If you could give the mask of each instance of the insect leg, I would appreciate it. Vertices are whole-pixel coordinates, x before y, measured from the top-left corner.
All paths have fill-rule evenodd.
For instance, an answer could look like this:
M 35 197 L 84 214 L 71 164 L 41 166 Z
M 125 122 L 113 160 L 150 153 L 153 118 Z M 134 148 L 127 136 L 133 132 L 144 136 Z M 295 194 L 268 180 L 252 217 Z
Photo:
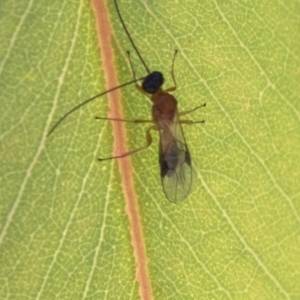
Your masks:
M 206 105 L 206 103 L 203 104 L 193 109 L 187 111 L 183 111 L 179 113 L 179 116 L 182 116 L 190 113 L 202 107 L 205 107 Z
M 99 161 L 109 160 L 112 159 L 116 159 L 126 157 L 134 154 L 147 148 L 151 145 L 152 141 L 152 137 L 150 133 L 151 130 L 157 130 L 157 129 L 156 125 L 154 125 L 147 129 L 146 134 L 146 138 L 147 144 L 144 146 L 139 148 L 125 153 L 121 155 L 111 157 L 103 158 L 98 158 Z
M 172 62 L 171 71 L 171 75 L 174 83 L 174 87 L 169 88 L 164 91 L 167 92 L 172 92 L 176 90 L 177 86 L 177 84 L 174 73 L 174 69 L 175 59 L 178 52 L 178 50 L 175 50 Z
M 135 80 L 136 76 L 135 71 L 133 67 L 132 61 L 131 60 L 130 53 L 131 52 L 127 51 L 127 54 L 130 65 L 134 80 Z M 151 96 L 150 96 L 145 92 L 141 86 L 136 83 L 135 86 L 139 92 L 140 92 L 145 95 L 150 99 L 151 99 Z
M 135 70 L 134 70 L 130 55 L 130 51 L 127 51 L 128 60 L 130 64 L 131 69 L 134 80 L 136 79 L 136 77 Z
M 141 120 L 143 119 L 130 120 L 114 118 L 98 117 L 96 115 L 95 119 L 103 120 L 107 120 L 121 122 L 136 123 L 136 124 L 139 123 L 154 123 L 154 121 L 152 120 Z
M 205 123 L 205 120 L 198 121 L 188 120 L 180 120 L 179 123 L 182 124 L 194 124 L 201 123 Z

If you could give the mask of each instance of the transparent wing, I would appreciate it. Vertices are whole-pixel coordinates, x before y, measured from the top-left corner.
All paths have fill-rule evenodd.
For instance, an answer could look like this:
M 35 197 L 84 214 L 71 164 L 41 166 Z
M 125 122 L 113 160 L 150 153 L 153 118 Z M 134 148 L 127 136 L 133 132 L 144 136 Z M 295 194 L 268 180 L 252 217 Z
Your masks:
M 174 203 L 180 202 L 186 198 L 190 191 L 192 182 L 191 156 L 185 140 L 181 124 L 179 118 L 178 113 L 176 113 L 173 123 L 163 127 L 166 129 L 160 131 L 159 156 L 159 160 L 161 171 L 161 179 L 164 192 L 168 200 Z

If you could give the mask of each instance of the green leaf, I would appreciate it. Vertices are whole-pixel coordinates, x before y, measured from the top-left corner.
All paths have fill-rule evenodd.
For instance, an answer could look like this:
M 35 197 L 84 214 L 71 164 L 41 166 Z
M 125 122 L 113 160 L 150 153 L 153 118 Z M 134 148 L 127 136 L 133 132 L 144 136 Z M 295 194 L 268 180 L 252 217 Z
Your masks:
M 111 156 L 116 146 L 112 123 L 93 119 L 97 116 L 106 117 L 114 102 L 103 96 L 70 115 L 50 137 L 45 138 L 51 127 L 66 112 L 84 100 L 106 89 L 105 74 L 110 71 L 101 69 L 103 57 L 99 48 L 96 21 L 98 16 L 87 1 L 24 1 L 14 2 L 6 0 L 0 6 L 0 101 L 1 127 L 0 136 L 1 178 L 0 227 L 0 299 L 138 299 L 142 297 L 158 299 L 300 299 L 300 191 L 299 187 L 300 169 L 300 74 L 299 70 L 300 36 L 299 2 L 233 1 L 119 1 L 121 13 L 136 44 L 150 69 L 163 71 L 166 78 L 165 88 L 173 86 L 170 72 L 174 49 L 180 50 L 175 62 L 177 89 L 174 93 L 179 103 L 179 110 L 189 110 L 205 102 L 208 106 L 186 117 L 198 121 L 205 119 L 205 124 L 185 125 L 184 130 L 193 160 L 193 187 L 188 199 L 176 206 L 165 199 L 159 177 L 157 135 L 153 133 L 153 145 L 147 150 L 133 156 L 126 171 L 120 160 L 98 162 L 96 158 Z M 125 50 L 130 50 L 137 77 L 145 76 L 145 71 L 121 27 L 113 2 L 109 1 L 110 20 L 115 34 L 112 42 L 116 59 L 111 68 L 117 71 L 119 83 L 130 81 L 132 76 Z M 151 104 L 132 85 L 122 89 L 121 109 L 126 119 L 151 119 Z M 145 144 L 145 125 L 125 124 L 127 149 L 135 149 Z M 131 201 L 126 191 L 136 195 L 137 207 Z M 133 187 L 124 184 L 133 176 Z

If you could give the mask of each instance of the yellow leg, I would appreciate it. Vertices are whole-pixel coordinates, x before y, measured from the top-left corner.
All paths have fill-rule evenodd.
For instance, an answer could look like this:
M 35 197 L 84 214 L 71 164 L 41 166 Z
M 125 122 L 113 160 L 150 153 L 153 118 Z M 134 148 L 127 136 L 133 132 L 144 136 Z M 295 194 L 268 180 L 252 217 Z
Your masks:
M 180 116 L 182 116 L 190 113 L 202 107 L 205 107 L 206 105 L 206 103 L 203 104 L 191 110 L 185 111 L 180 112 L 179 115 Z
M 125 153 L 121 155 L 111 157 L 103 158 L 98 158 L 99 161 L 101 161 L 115 159 L 126 157 L 132 155 L 149 147 L 152 143 L 152 138 L 150 132 L 152 130 L 157 130 L 157 129 L 156 125 L 152 125 L 146 132 L 146 138 L 147 144 L 144 146 L 139 148 Z
M 154 123 L 154 121 L 152 120 L 144 120 L 140 119 L 132 120 L 121 119 L 115 118 L 111 118 L 97 117 L 96 115 L 95 119 L 103 120 L 107 120 L 121 122 L 136 123 L 136 124 L 139 123 Z
M 177 84 L 174 73 L 174 69 L 175 59 L 178 52 L 178 50 L 175 50 L 172 62 L 171 71 L 171 76 L 173 80 L 174 84 L 174 87 L 169 88 L 163 91 L 166 92 L 167 92 L 167 93 L 175 91 L 177 88 Z

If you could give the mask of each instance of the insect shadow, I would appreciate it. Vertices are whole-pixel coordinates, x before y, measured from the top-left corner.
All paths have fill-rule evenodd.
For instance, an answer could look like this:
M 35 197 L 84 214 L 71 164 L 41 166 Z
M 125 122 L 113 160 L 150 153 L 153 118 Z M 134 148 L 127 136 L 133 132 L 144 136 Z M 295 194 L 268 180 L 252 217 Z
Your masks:
M 186 124 L 204 123 L 204 120 L 200 121 L 184 120 L 179 118 L 207 105 L 205 103 L 193 109 L 186 111 L 178 112 L 177 105 L 177 101 L 170 92 L 174 92 L 178 88 L 174 74 L 174 65 L 176 56 L 179 51 L 175 50 L 172 62 L 171 71 L 171 77 L 175 86 L 165 89 L 161 89 L 164 82 L 164 77 L 162 73 L 158 71 L 151 72 L 140 53 L 131 36 L 126 26 L 120 11 L 116 0 L 114 0 L 116 11 L 121 24 L 135 52 L 138 56 L 148 75 L 137 79 L 131 60 L 129 50 L 127 54 L 133 76 L 133 80 L 112 88 L 94 96 L 84 101 L 70 110 L 55 123 L 48 133 L 48 138 L 60 124 L 64 120 L 72 113 L 93 100 L 110 92 L 134 83 L 138 91 L 147 97 L 152 103 L 152 120 L 143 120 L 139 119 L 133 120 L 129 120 L 114 118 L 110 118 L 96 117 L 96 119 L 107 120 L 118 122 L 124 122 L 137 124 L 148 123 L 152 125 L 146 130 L 146 144 L 144 146 L 117 156 L 102 158 L 97 158 L 100 161 L 123 158 L 132 155 L 149 147 L 152 143 L 151 131 L 158 131 L 159 135 L 159 155 L 160 175 L 163 188 L 166 198 L 173 203 L 177 203 L 185 199 L 191 190 L 192 180 L 192 164 L 190 152 L 187 145 L 181 125 Z M 137 83 L 142 80 L 141 86 Z

